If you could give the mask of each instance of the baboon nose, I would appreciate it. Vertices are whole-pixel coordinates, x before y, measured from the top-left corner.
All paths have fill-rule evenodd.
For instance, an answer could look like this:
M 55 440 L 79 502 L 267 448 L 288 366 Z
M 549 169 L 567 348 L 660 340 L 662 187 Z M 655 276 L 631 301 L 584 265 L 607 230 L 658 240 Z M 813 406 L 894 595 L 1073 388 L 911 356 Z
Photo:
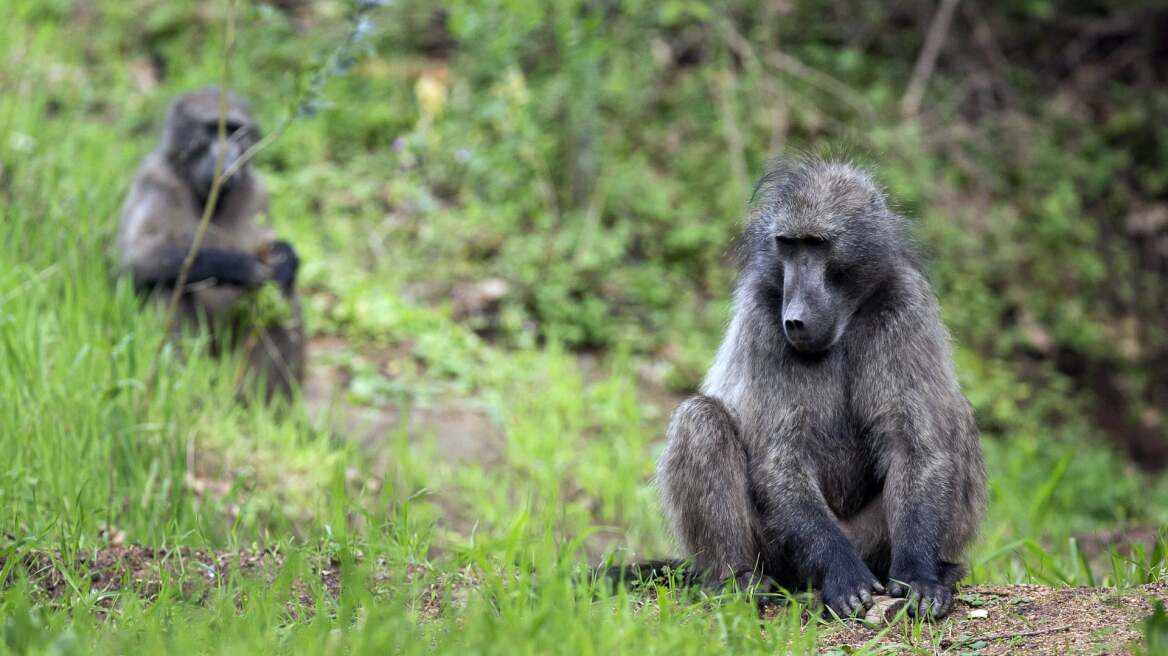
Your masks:
M 786 319 L 784 322 L 785 329 L 789 332 L 798 331 L 803 330 L 804 324 L 801 320 L 795 319 Z

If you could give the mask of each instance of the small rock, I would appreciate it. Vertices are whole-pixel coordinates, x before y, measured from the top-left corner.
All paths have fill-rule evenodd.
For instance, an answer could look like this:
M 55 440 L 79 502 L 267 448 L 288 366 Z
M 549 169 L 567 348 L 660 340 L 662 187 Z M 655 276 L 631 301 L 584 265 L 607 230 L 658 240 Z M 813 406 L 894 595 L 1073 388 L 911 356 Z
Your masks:
M 453 316 L 457 319 L 464 319 L 471 316 L 492 314 L 497 311 L 501 300 L 510 292 L 510 284 L 505 280 L 498 278 L 489 278 L 478 282 L 456 285 L 451 292 Z
M 897 615 L 905 603 L 905 599 L 886 596 L 878 596 L 873 598 L 874 602 L 872 607 L 867 611 L 864 617 L 864 622 L 869 624 L 882 625 L 890 623 Z
M 131 78 L 138 90 L 143 93 L 148 93 L 153 91 L 158 87 L 160 75 L 160 71 L 152 62 L 145 58 L 141 58 L 131 62 L 128 67 L 129 73 Z
M 967 614 L 967 619 L 986 619 L 988 616 L 988 609 L 972 609 Z
M 117 527 L 102 523 L 99 527 L 99 537 L 107 541 L 110 546 L 115 547 L 124 545 L 126 540 L 126 535 L 125 531 Z

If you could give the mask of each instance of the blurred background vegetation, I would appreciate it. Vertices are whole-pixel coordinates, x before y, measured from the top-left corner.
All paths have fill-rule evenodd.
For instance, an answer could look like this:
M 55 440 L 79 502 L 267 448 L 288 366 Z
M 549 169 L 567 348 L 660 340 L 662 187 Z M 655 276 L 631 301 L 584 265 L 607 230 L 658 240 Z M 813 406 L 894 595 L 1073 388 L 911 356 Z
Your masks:
M 744 224 L 753 183 L 774 156 L 827 149 L 870 165 L 915 229 L 956 346 L 959 373 L 982 428 L 992 479 L 991 515 L 974 557 L 973 580 L 1095 584 L 1151 581 L 1162 574 L 1163 548 L 1152 554 L 1154 537 L 1168 521 L 1168 424 L 1168 40 L 1168 7 L 1156 2 L 1024 0 L 1010 3 L 627 0 L 390 2 L 350 21 L 360 3 L 296 0 L 241 2 L 230 85 L 253 102 L 265 128 L 295 121 L 258 163 L 273 193 L 272 221 L 299 249 L 315 364 L 302 413 L 239 409 L 227 402 L 233 362 L 167 366 L 157 402 L 141 417 L 139 395 L 161 329 L 114 278 L 111 251 L 120 204 L 136 163 L 153 145 L 171 97 L 221 79 L 225 3 L 184 1 L 6 0 L 0 51 L 0 447 L 12 459 L 0 476 L 0 540 L 12 571 L 13 555 L 51 546 L 73 554 L 110 542 L 115 527 L 132 542 L 216 548 L 308 544 L 331 559 L 348 548 L 449 576 L 470 564 L 484 578 L 517 561 L 530 566 L 625 551 L 656 556 L 670 553 L 650 479 L 666 412 L 701 381 L 727 318 L 735 239 Z M 449 416 L 451 399 L 485 418 L 452 446 L 416 429 L 407 416 Z M 359 441 L 342 429 L 353 407 L 395 412 Z M 940 5 L 954 9 L 931 70 L 919 56 Z M 308 108 L 295 105 L 322 65 L 327 74 Z M 25 596 L 6 595 L 7 610 L 24 609 Z
M 267 162 L 278 171 L 332 163 L 333 180 L 348 193 L 306 199 L 323 221 L 353 223 L 395 249 L 396 280 L 425 301 L 447 298 L 457 285 L 496 277 L 506 283 L 497 311 L 471 319 L 475 330 L 506 346 L 555 340 L 573 349 L 629 348 L 667 361 L 670 387 L 686 392 L 696 386 L 721 331 L 732 273 L 728 258 L 754 181 L 772 156 L 830 146 L 875 167 L 903 213 L 920 218 L 919 235 L 961 354 L 963 372 L 984 428 L 992 437 L 1020 424 L 1061 432 L 1084 425 L 1127 450 L 1148 469 L 1168 465 L 1168 442 L 1161 412 L 1168 404 L 1168 163 L 1165 12 L 1150 2 L 959 4 L 918 109 L 906 118 L 902 101 L 934 12 L 933 2 L 898 2 L 878 9 L 831 2 L 656 2 L 582 0 L 558 3 L 394 3 L 368 42 L 373 55 L 332 88 L 316 134 L 286 140 Z M 286 40 L 256 31 L 240 85 L 261 103 L 277 105 L 289 94 L 271 86 L 280 71 L 304 66 L 302 41 L 318 32 L 308 3 L 287 2 L 262 16 L 297 35 Z M 140 47 L 155 77 L 164 78 L 168 50 L 198 48 L 197 15 L 169 4 L 148 15 Z

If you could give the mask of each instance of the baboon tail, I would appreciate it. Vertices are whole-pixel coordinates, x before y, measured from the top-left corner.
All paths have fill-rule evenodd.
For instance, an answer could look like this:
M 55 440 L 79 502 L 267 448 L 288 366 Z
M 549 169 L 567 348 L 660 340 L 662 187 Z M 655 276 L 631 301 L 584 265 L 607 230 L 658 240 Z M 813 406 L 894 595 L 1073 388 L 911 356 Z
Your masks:
M 702 578 L 688 566 L 685 560 L 665 560 L 655 560 L 596 568 L 594 575 L 594 580 L 604 580 L 615 586 L 624 586 L 632 588 L 648 585 L 669 585 L 671 582 L 676 585 L 686 586 L 699 585 Z

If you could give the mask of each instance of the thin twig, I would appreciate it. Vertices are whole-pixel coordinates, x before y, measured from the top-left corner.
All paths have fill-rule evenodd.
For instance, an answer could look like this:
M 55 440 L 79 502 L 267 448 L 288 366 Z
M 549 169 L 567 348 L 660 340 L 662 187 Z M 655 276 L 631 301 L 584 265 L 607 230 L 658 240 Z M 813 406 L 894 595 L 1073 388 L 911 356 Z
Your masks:
M 214 167 L 215 172 L 202 215 L 189 250 L 184 260 L 167 306 L 164 323 L 164 332 L 159 342 L 148 374 L 143 406 L 147 408 L 157 379 L 162 352 L 170 339 L 177 317 L 177 312 L 191 269 L 200 249 L 215 211 L 223 182 L 231 174 L 224 171 L 227 138 L 226 127 L 227 100 L 230 81 L 230 64 L 235 42 L 235 0 L 227 0 L 225 47 L 219 97 L 217 136 L 219 146 Z M 233 165 L 231 173 L 239 169 Z M 256 151 L 255 146 L 247 152 Z
M 291 381 L 295 379 L 290 366 L 280 350 L 273 341 L 267 326 L 258 326 L 248 338 L 242 350 L 246 355 L 237 369 L 234 379 L 233 388 L 238 396 L 246 393 L 245 389 L 247 385 L 255 384 L 256 380 L 249 380 L 247 376 L 252 367 L 251 359 L 253 351 L 258 347 L 262 347 L 264 352 L 275 365 L 284 380 Z M 297 338 L 303 340 L 303 327 L 299 326 L 292 329 L 301 333 Z M 271 379 L 258 381 L 267 385 L 271 384 Z M 284 326 L 287 332 L 288 327 Z
M 748 72 L 753 75 L 771 112 L 772 122 L 772 132 L 768 151 L 772 153 L 779 152 L 785 140 L 788 127 L 787 103 L 781 92 L 776 88 L 776 84 L 781 84 L 777 76 L 767 75 L 761 60 L 750 41 L 740 32 L 729 18 L 724 18 L 719 22 L 727 47 L 741 59 Z
M 935 67 L 937 59 L 947 36 L 959 0 L 941 0 L 941 3 L 931 22 L 924 44 L 916 62 L 909 84 L 900 103 L 901 116 L 907 117 L 915 115 L 919 110 L 925 89 Z
M 357 59 L 355 52 L 373 28 L 368 13 L 385 4 L 385 0 L 360 0 L 351 16 L 352 27 L 344 40 L 311 79 L 307 88 L 299 94 L 292 112 L 271 132 L 250 147 L 224 169 L 225 148 L 220 148 L 215 165 L 216 173 L 193 242 L 185 258 L 168 305 L 164 323 L 165 328 L 148 375 L 143 408 L 148 407 L 150 396 L 156 383 L 161 355 L 171 337 L 177 317 L 178 304 L 181 300 L 189 273 L 207 231 L 216 206 L 223 182 L 247 165 L 255 156 L 280 138 L 296 119 L 314 114 L 318 109 L 318 102 L 324 85 L 333 73 L 345 72 Z M 227 29 L 219 104 L 218 137 L 221 144 L 225 141 L 226 106 L 230 75 L 230 65 L 235 43 L 235 0 L 228 0 Z
M 794 57 L 784 52 L 776 50 L 767 53 L 764 60 L 773 67 L 790 75 L 801 79 L 808 83 L 836 96 L 861 114 L 868 120 L 873 120 L 875 115 L 872 105 L 860 94 L 846 83 L 826 73 L 805 64 Z
M 724 65 L 714 80 L 715 93 L 724 137 L 730 160 L 731 176 L 736 188 L 735 196 L 740 196 L 748 190 L 749 184 L 744 151 L 744 139 L 736 118 L 737 108 L 735 98 L 738 82 L 730 65 Z
M 57 274 L 62 270 L 59 261 L 39 271 L 25 280 L 19 285 L 0 296 L 0 307 L 8 301 L 32 287 L 36 286 Z
M 1007 70 L 1009 66 L 1009 61 L 999 45 L 989 21 L 985 17 L 976 3 L 967 3 L 962 6 L 963 14 L 967 20 L 973 23 L 973 37 L 975 42 L 985 55 L 996 75 L 1000 77 L 1007 77 Z
M 968 641 L 962 642 L 990 641 L 1011 638 L 1031 637 L 1064 631 L 1072 629 L 1074 625 L 1069 624 L 1060 626 L 1023 632 L 1004 632 L 971 637 Z

